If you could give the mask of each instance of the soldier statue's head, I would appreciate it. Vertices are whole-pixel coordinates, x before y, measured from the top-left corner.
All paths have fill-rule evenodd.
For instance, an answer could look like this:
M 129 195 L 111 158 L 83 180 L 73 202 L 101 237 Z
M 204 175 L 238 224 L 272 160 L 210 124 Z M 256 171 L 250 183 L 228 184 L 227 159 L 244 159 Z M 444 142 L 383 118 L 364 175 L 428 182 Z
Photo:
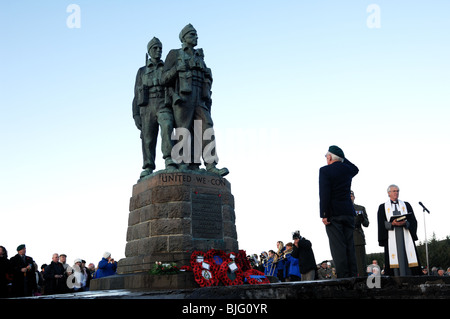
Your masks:
M 196 29 L 190 24 L 187 24 L 181 31 L 179 35 L 179 38 L 182 43 L 188 46 L 194 47 L 197 45 L 197 41 L 198 37 Z
M 160 40 L 158 38 L 154 37 L 149 41 L 149 42 L 147 46 L 147 51 L 151 58 L 155 60 L 159 60 L 161 58 L 162 54 L 162 44 Z

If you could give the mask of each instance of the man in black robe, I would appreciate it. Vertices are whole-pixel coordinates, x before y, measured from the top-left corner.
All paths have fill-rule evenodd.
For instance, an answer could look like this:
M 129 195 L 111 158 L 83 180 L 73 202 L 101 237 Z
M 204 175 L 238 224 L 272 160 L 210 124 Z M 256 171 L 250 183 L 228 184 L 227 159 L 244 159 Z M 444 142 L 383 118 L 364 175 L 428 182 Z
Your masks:
M 399 187 L 395 185 L 389 185 L 388 190 L 389 200 L 385 203 L 380 205 L 378 211 L 378 237 L 379 245 L 385 248 L 385 275 L 396 276 L 402 276 L 421 275 L 420 264 L 418 259 L 417 250 L 414 242 L 418 239 L 417 234 L 417 222 L 412 207 L 408 202 L 404 202 L 398 199 L 399 195 Z

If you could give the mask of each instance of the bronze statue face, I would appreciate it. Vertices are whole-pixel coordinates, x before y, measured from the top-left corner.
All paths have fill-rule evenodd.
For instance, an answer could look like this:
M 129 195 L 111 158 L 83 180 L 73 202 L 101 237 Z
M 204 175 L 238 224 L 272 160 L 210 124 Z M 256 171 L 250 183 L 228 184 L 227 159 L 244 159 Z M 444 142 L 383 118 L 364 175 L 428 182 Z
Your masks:
M 162 54 L 162 45 L 154 44 L 149 50 L 149 54 L 151 58 L 155 60 L 159 60 L 161 58 Z
M 194 30 L 193 30 L 189 32 L 184 36 L 184 40 L 185 44 L 191 47 L 195 47 L 197 44 L 198 36 L 196 31 Z

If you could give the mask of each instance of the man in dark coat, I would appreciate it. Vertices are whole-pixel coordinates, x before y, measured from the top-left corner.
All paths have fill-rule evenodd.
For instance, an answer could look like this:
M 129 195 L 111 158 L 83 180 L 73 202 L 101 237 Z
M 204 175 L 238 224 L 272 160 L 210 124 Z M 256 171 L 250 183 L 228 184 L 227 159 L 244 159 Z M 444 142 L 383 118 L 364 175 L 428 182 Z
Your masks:
M 366 258 L 366 252 L 365 247 L 366 243 L 365 239 L 365 235 L 362 227 L 369 227 L 369 222 L 365 207 L 354 203 L 355 197 L 354 193 L 355 192 L 351 191 L 351 199 L 353 203 L 356 214 L 355 219 L 354 242 L 358 273 L 359 277 L 362 277 L 367 275 L 366 267 L 367 263 Z
M 416 246 L 414 242 L 418 240 L 417 233 L 417 221 L 410 203 L 399 200 L 399 187 L 395 185 L 390 185 L 387 190 L 389 199 L 386 203 L 380 205 L 378 211 L 378 237 L 379 245 L 385 248 L 385 275 L 394 276 L 400 276 L 421 275 L 420 265 Z
M 34 262 L 32 257 L 26 256 L 26 248 L 24 244 L 17 246 L 17 254 L 10 259 L 11 268 L 13 272 L 12 291 L 14 297 L 19 297 L 32 296 L 33 292 L 37 289 L 36 277 L 35 274 L 36 270 L 34 266 Z
M 359 171 L 357 167 L 344 157 L 344 152 L 338 147 L 333 145 L 329 147 L 326 157 L 328 166 L 320 167 L 319 176 L 320 216 L 326 228 L 326 231 L 329 239 L 330 249 L 336 269 L 338 278 L 353 277 L 357 276 L 357 269 L 353 235 L 355 211 L 350 196 L 352 179 Z
M 316 277 L 317 266 L 312 248 L 312 245 L 310 241 L 301 236 L 299 231 L 295 231 L 293 235 L 294 244 L 292 251 L 291 256 L 299 260 L 299 267 L 302 281 L 307 281 L 314 280 Z
M 57 294 L 68 292 L 68 288 L 66 283 L 67 277 L 65 274 L 65 270 L 63 266 L 59 261 L 59 255 L 55 252 L 52 257 L 52 262 L 46 267 L 44 271 L 45 287 L 44 291 L 46 295 Z
M 0 246 L 0 298 L 7 298 L 8 296 L 8 284 L 10 280 L 11 270 L 10 261 L 8 258 L 8 256 L 6 248 L 2 246 Z

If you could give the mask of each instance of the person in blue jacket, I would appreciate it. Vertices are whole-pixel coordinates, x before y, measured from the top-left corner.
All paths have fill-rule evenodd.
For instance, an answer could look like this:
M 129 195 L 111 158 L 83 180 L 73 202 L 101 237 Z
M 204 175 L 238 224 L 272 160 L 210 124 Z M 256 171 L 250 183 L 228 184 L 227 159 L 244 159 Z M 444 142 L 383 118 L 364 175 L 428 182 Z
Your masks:
M 117 264 L 111 256 L 111 253 L 107 252 L 105 252 L 102 259 L 98 264 L 98 268 L 96 272 L 95 277 L 96 279 L 109 276 L 114 275 L 116 274 Z
M 299 268 L 299 260 L 291 255 L 292 253 L 293 248 L 293 244 L 292 243 L 288 243 L 287 245 L 286 243 L 286 248 L 284 256 L 285 261 L 284 276 L 285 280 L 288 281 L 299 281 L 301 280 L 301 276 Z
M 277 251 L 274 256 L 274 263 L 276 263 L 276 270 L 275 275 L 282 283 L 285 279 L 285 275 L 284 277 L 285 269 L 285 262 L 284 253 L 286 249 L 283 242 L 278 240 L 277 245 Z
M 267 258 L 263 261 L 264 269 L 264 274 L 267 276 L 276 276 L 276 271 L 277 267 L 276 263 L 274 263 L 275 252 L 273 250 L 269 250 L 268 258 Z

